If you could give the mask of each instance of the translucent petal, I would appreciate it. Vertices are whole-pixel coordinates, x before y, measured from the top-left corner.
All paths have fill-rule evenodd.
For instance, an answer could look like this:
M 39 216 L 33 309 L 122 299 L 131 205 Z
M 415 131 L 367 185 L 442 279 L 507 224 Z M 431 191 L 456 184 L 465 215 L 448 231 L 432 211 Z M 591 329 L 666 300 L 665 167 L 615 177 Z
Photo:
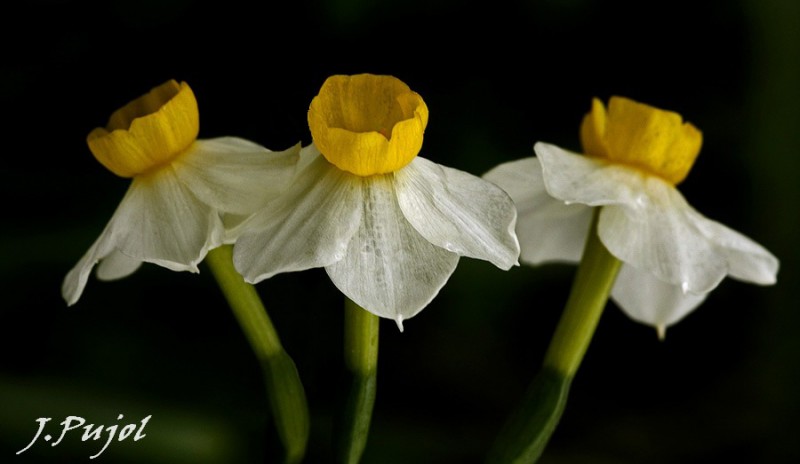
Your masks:
M 197 265 L 202 260 L 209 249 L 221 244 L 224 231 L 219 215 L 209 207 L 201 203 L 178 179 L 171 167 L 166 167 L 153 174 L 135 178 L 111 219 L 99 238 L 66 277 L 62 289 L 62 293 L 68 304 L 73 304 L 79 299 L 91 270 L 98 261 L 111 256 L 114 261 L 103 269 L 102 277 L 120 277 L 133 270 L 133 261 L 151 262 L 172 270 L 198 272 Z M 122 253 L 130 259 L 124 260 L 117 253 Z
M 598 232 L 601 239 L 612 254 L 637 268 L 646 270 L 665 282 L 684 288 L 688 292 L 702 293 L 710 291 L 729 273 L 734 277 L 757 283 L 774 283 L 779 261 L 760 245 L 720 224 L 709 220 L 693 209 L 674 186 L 660 178 L 629 167 L 612 165 L 600 160 L 571 153 L 551 145 L 537 143 L 535 149 L 541 161 L 547 190 L 552 195 L 565 201 L 593 205 L 605 205 L 598 224 Z
M 623 264 L 612 291 L 612 297 L 618 306 L 630 317 L 638 322 L 652 326 L 662 330 L 680 320 L 704 301 L 708 293 L 684 293 L 679 285 L 668 284 L 656 278 L 651 274 L 628 265 Z
M 119 279 L 126 277 L 136 271 L 141 266 L 142 261 L 130 257 L 118 251 L 112 251 L 109 255 L 100 260 L 99 264 L 96 271 L 96 275 L 98 279 L 107 281 Z
M 317 157 L 312 161 L 306 163 L 285 192 L 260 210 L 241 226 L 240 235 L 234 248 L 234 262 L 237 269 L 249 282 L 254 283 L 279 273 L 296 271 L 329 265 L 343 258 L 349 243 L 360 223 L 362 214 L 362 178 L 340 170 L 329 163 L 312 146 L 305 152 Z
M 499 267 L 506 270 L 517 263 L 519 255 L 519 246 L 515 232 L 516 210 L 510 197 L 495 185 L 465 172 L 442 166 L 418 157 L 403 169 L 394 173 L 394 182 L 399 206 L 406 218 L 417 231 L 431 243 L 463 256 L 487 260 Z
M 515 203 L 518 213 L 516 229 L 521 249 L 520 259 L 525 263 L 535 265 L 547 262 L 576 262 L 580 260 L 591 220 L 592 208 L 579 204 L 568 205 L 550 196 L 545 189 L 542 174 L 541 164 L 537 158 L 527 158 L 499 165 L 487 173 L 483 177 L 499 186 L 509 194 Z
M 732 277 L 744 281 L 764 285 L 775 284 L 779 265 L 778 259 L 762 246 L 738 232 L 705 217 L 691 207 L 686 216 L 706 238 L 710 242 L 714 244 L 718 252 L 724 255 L 728 264 L 728 274 Z
M 114 247 L 126 255 L 143 261 L 155 263 L 173 270 L 183 270 L 198 271 L 196 266 L 205 256 L 208 249 L 221 245 L 224 230 L 218 213 L 197 199 L 179 179 L 171 167 L 166 167 L 151 176 L 135 178 L 129 191 L 113 218 Z
M 683 287 L 685 291 L 700 293 L 711 291 L 724 278 L 729 268 L 726 256 L 717 248 L 717 244 L 709 240 L 695 227 L 694 212 L 679 192 L 666 182 L 654 177 L 647 177 L 637 189 L 643 193 L 638 199 L 621 206 L 607 206 L 601 211 L 598 226 L 599 236 L 610 252 L 623 261 L 653 274 L 659 279 L 671 284 Z
M 300 149 L 299 144 L 284 151 L 273 152 L 255 143 L 235 137 L 223 137 L 214 139 L 196 141 L 190 152 L 182 156 L 174 162 L 175 172 L 181 181 L 202 201 L 221 212 L 245 215 L 253 213 L 256 209 L 275 197 L 283 190 L 293 176 Z
M 110 223 L 90 248 L 73 268 L 67 274 L 62 284 L 62 295 L 68 305 L 73 305 L 78 301 L 87 283 L 89 275 L 95 264 L 113 252 L 113 247 L 111 243 L 112 234 L 110 232 Z
M 633 169 L 608 163 L 600 159 L 576 154 L 546 143 L 539 142 L 533 147 L 542 165 L 545 187 L 550 195 L 563 201 L 594 206 L 629 203 L 639 198 L 641 192 L 637 189 L 641 184 L 641 179 L 646 175 Z
M 364 211 L 357 233 L 353 237 L 342 260 L 325 268 L 334 283 L 343 293 L 360 306 L 379 316 L 399 321 L 413 317 L 431 301 L 446 282 L 456 267 L 458 255 L 432 244 L 417 232 L 406 219 L 398 204 L 390 176 L 376 176 L 364 179 L 363 199 Z

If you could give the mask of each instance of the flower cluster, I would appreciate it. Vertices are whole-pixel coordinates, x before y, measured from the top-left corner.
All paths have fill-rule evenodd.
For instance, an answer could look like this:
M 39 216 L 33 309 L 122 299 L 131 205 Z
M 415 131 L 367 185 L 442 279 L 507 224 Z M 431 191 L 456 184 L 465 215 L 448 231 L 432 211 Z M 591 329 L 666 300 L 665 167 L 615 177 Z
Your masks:
M 419 157 L 430 112 L 422 97 L 393 76 L 361 75 L 329 77 L 310 104 L 307 117 L 313 143 L 276 152 L 238 137 L 199 140 L 199 114 L 194 94 L 186 83 L 168 81 L 113 113 L 106 126 L 92 131 L 86 139 L 93 156 L 114 174 L 132 179 L 128 190 L 103 232 L 64 280 L 62 293 L 69 306 L 78 301 L 96 264 L 99 279 L 117 279 L 131 274 L 145 261 L 173 270 L 194 272 L 205 258 L 263 367 L 272 417 L 290 464 L 304 459 L 311 421 L 299 375 L 251 285 L 280 273 L 323 267 L 333 283 L 345 296 L 345 366 L 352 378 L 339 435 L 342 462 L 358 462 L 365 447 L 375 395 L 379 316 L 393 320 L 402 332 L 404 322 L 426 307 L 450 278 L 461 256 L 485 260 L 506 271 L 521 262 L 534 265 L 550 261 L 582 262 L 539 375 L 533 381 L 528 403 L 517 409 L 494 451 L 509 462 L 531 462 L 542 452 L 563 411 L 568 390 L 609 296 L 633 319 L 657 328 L 659 335 L 699 305 L 726 276 L 762 285 L 775 284 L 779 262 L 770 252 L 747 237 L 705 217 L 691 207 L 676 187 L 688 174 L 702 146 L 702 133 L 677 114 L 615 96 L 607 106 L 595 99 L 580 127 L 583 155 L 538 141 L 533 148 L 537 156 L 502 164 L 480 178 Z
M 393 76 L 362 75 L 329 77 L 311 104 L 308 119 L 314 143 L 300 150 L 298 146 L 277 153 L 236 137 L 196 141 L 199 125 L 196 101 L 188 85 L 169 81 L 114 113 L 106 128 L 95 129 L 87 139 L 94 157 L 115 174 L 134 178 L 129 190 L 102 235 L 65 279 L 62 293 L 70 305 L 78 300 L 94 264 L 101 260 L 97 275 L 102 279 L 124 278 L 146 260 L 174 270 L 197 271 L 197 264 L 211 248 L 236 241 L 234 260 L 238 270 L 253 283 L 282 272 L 324 267 L 337 287 L 350 299 L 376 315 L 395 320 L 402 330 L 402 322 L 420 312 L 435 296 L 453 272 L 461 255 L 487 260 L 506 270 L 517 263 L 519 247 L 515 233 L 516 210 L 509 196 L 497 186 L 478 177 L 418 157 L 429 112 L 422 98 Z

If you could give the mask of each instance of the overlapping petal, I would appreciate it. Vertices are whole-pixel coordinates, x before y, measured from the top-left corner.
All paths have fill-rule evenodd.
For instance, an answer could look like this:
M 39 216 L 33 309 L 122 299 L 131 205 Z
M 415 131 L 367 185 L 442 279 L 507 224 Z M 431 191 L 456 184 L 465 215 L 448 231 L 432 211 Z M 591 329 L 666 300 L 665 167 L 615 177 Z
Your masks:
M 347 296 L 359 305 L 379 316 L 393 319 L 402 327 L 402 321 L 414 316 L 432 300 L 453 272 L 460 255 L 483 258 L 507 269 L 516 262 L 519 250 L 514 230 L 515 210 L 509 197 L 497 187 L 476 177 L 418 159 L 403 169 L 390 174 L 361 177 L 344 171 L 331 164 L 312 145 L 301 150 L 298 172 L 285 192 L 242 224 L 234 252 L 234 264 L 249 282 L 256 282 L 282 272 L 296 271 L 316 267 L 325 267 L 334 284 Z
M 522 250 L 521 261 L 535 265 L 550 261 L 579 262 L 589 229 L 593 208 L 582 204 L 568 204 L 549 195 L 544 186 L 541 163 L 534 157 L 501 164 L 483 176 L 505 189 L 514 200 L 519 214 L 517 230 Z M 612 297 L 623 311 L 636 321 L 657 327 L 665 327 L 677 321 L 702 302 L 706 295 L 684 294 L 680 287 L 660 281 L 648 273 L 634 268 L 628 264 L 623 264 L 612 292 Z
M 266 205 L 243 225 L 234 252 L 234 262 L 237 269 L 249 282 L 255 283 L 279 273 L 297 271 L 329 265 L 343 258 L 351 239 L 360 225 L 363 208 L 362 188 L 363 179 L 338 169 L 323 158 L 311 144 L 302 150 L 300 163 L 302 167 L 284 193 Z
M 664 332 L 667 327 L 679 321 L 704 301 L 708 293 L 684 293 L 680 286 L 668 284 L 656 278 L 649 273 L 624 264 L 621 268 L 611 294 L 615 302 L 634 320 L 657 328 L 662 338 Z
M 643 195 L 634 183 L 636 178 L 645 175 L 626 167 L 612 164 L 599 158 L 594 158 L 573 153 L 553 145 L 539 142 L 535 144 L 534 149 L 541 163 L 545 188 L 551 196 L 568 203 L 578 203 L 590 206 L 597 206 L 634 202 Z
M 117 211 L 112 219 L 114 223 L 115 248 L 127 256 L 158 264 L 173 270 L 189 270 L 197 273 L 197 265 L 204 257 L 208 247 L 220 246 L 224 231 L 218 213 L 197 199 L 186 185 L 180 181 L 172 168 L 165 168 L 150 176 L 135 178 L 122 206 Z
M 536 265 L 548 262 L 576 262 L 580 260 L 591 220 L 592 212 L 590 207 L 580 204 L 568 205 L 551 197 L 545 190 L 540 161 L 532 157 L 501 164 L 485 174 L 483 178 L 500 186 L 509 194 L 514 201 L 518 214 L 516 230 L 520 239 L 521 254 L 520 260 L 528 264 Z
M 142 261 L 130 257 L 116 250 L 114 250 L 99 262 L 96 271 L 96 275 L 98 279 L 107 281 L 119 279 L 126 277 L 136 271 L 142 265 Z
M 189 156 L 182 156 L 173 163 L 174 170 L 179 179 L 203 202 L 225 213 L 244 215 L 250 214 L 281 192 L 292 177 L 300 150 L 299 144 L 283 151 L 271 151 L 255 143 L 237 137 L 222 137 L 196 141 Z
M 358 230 L 352 237 L 343 259 L 327 266 L 326 270 L 334 284 L 346 295 L 360 306 L 379 316 L 395 320 L 402 329 L 402 321 L 415 315 L 433 299 L 455 269 L 459 256 L 435 245 L 422 236 L 407 220 L 398 202 L 391 176 L 375 176 L 363 181 L 359 203 L 363 204 L 364 211 L 360 218 Z
M 409 223 L 428 241 L 459 255 L 486 260 L 505 270 L 516 264 L 519 253 L 519 246 L 515 232 L 516 210 L 508 195 L 496 185 L 464 172 L 436 164 L 423 158 L 418 157 L 403 169 L 394 173 L 394 181 L 399 206 Z
M 598 224 L 598 234 L 604 244 L 612 254 L 621 260 L 653 274 L 662 281 L 679 286 L 686 292 L 708 292 L 718 285 L 727 273 L 728 265 L 724 254 L 718 251 L 716 245 L 699 233 L 688 218 L 689 207 L 678 191 L 651 177 L 646 183 L 647 189 L 640 199 L 631 204 L 620 206 L 607 206 L 601 212 Z
M 272 152 L 254 143 L 239 138 L 225 137 L 216 139 L 195 141 L 188 150 L 172 162 L 148 174 L 136 176 L 102 234 L 65 279 L 62 290 L 69 305 L 75 303 L 81 294 L 94 265 L 100 262 L 97 272 L 99 279 L 108 280 L 125 277 L 136 270 L 142 262 L 151 262 L 172 270 L 198 272 L 197 265 L 205 256 L 208 250 L 224 243 L 227 234 L 222 215 L 229 214 L 245 216 L 275 196 L 291 179 L 298 156 L 299 146 L 280 152 Z
M 546 188 L 551 195 L 561 200 L 596 206 L 605 205 L 600 215 L 597 234 L 612 254 L 624 262 L 651 273 L 660 280 L 680 287 L 684 292 L 703 293 L 713 290 L 727 274 L 757 283 L 773 283 L 779 262 L 768 251 L 748 238 L 704 217 L 689 205 L 679 191 L 666 181 L 631 168 L 575 154 L 547 144 L 537 143 L 535 149 L 541 160 Z
M 79 299 L 92 268 L 99 261 L 117 252 L 121 253 L 134 260 L 154 263 L 172 270 L 197 272 L 197 264 L 202 260 L 209 249 L 222 244 L 224 229 L 218 213 L 198 200 L 180 180 L 171 167 L 166 167 L 150 175 L 135 178 L 102 234 L 79 262 L 67 275 L 62 287 L 62 293 L 68 304 L 73 304 Z M 121 260 L 103 273 L 109 276 L 120 277 L 133 270 L 132 264 L 127 260 Z
M 718 250 L 725 255 L 728 265 L 728 274 L 733 278 L 762 285 L 776 284 L 776 277 L 779 267 L 779 260 L 762 246 L 743 235 L 719 223 L 706 218 L 694 210 L 690 210 L 688 214 L 695 227 L 711 242 L 717 245 Z
M 574 154 L 548 144 L 538 143 L 535 148 L 540 159 L 529 158 L 499 165 L 484 176 L 508 192 L 516 204 L 519 216 L 517 230 L 521 245 L 523 262 L 535 264 L 553 260 L 579 261 L 591 216 L 592 206 L 603 206 L 598 223 L 598 235 L 612 254 L 624 262 L 612 293 L 612 298 L 634 320 L 663 329 L 681 319 L 703 301 L 709 292 L 727 275 L 758 284 L 774 284 L 779 261 L 765 249 L 745 236 L 703 216 L 691 207 L 677 190 L 665 181 L 622 166 L 611 165 L 605 161 Z

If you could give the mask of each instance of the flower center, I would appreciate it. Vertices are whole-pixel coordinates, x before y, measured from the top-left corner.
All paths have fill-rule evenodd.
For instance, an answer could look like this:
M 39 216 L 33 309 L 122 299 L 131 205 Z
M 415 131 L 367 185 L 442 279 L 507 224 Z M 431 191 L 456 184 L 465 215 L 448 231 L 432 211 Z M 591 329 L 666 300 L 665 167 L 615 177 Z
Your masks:
M 87 142 L 92 153 L 99 162 L 116 174 L 123 177 L 132 177 L 168 163 L 189 147 L 196 139 L 199 129 L 199 116 L 196 100 L 192 91 L 186 83 L 178 84 L 175 80 L 170 80 L 114 112 L 105 128 L 96 128 L 87 137 Z
M 328 161 L 341 169 L 360 176 L 368 176 L 396 171 L 411 162 L 421 149 L 424 131 L 428 120 L 428 110 L 422 98 L 396 77 L 362 74 L 351 76 L 338 75 L 329 77 L 322 86 L 318 95 L 312 100 L 308 114 L 308 123 L 315 145 Z
M 581 140 L 585 154 L 632 166 L 658 176 L 674 185 L 680 183 L 687 175 L 699 153 L 702 143 L 702 133 L 691 124 L 683 122 L 679 114 L 659 109 L 621 97 L 611 97 L 607 111 L 600 100 L 594 98 L 591 111 L 584 117 L 581 127 Z

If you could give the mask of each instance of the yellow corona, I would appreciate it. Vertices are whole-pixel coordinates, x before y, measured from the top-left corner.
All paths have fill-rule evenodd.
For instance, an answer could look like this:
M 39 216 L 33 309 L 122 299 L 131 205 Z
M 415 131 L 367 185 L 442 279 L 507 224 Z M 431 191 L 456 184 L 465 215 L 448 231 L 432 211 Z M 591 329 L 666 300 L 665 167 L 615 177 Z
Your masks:
M 322 86 L 318 95 L 312 100 L 308 114 L 308 122 L 314 143 L 324 157 L 338 168 L 359 176 L 368 176 L 393 172 L 403 168 L 415 158 L 421 149 L 424 131 L 428 121 L 428 109 L 420 95 L 414 92 L 404 83 L 395 77 L 365 74 L 351 76 L 337 75 L 329 77 Z
M 87 142 L 92 153 L 101 164 L 114 173 L 122 177 L 131 177 L 151 171 L 159 166 L 166 165 L 188 149 L 197 138 L 199 130 L 199 115 L 196 99 L 190 87 L 184 82 L 180 84 L 173 79 L 151 90 L 143 96 L 129 103 L 112 114 L 106 127 L 94 129 L 87 137 Z
M 611 97 L 607 111 L 600 100 L 594 98 L 591 111 L 585 116 L 581 126 L 580 134 L 585 155 L 605 159 L 611 162 L 628 165 L 658 176 L 674 185 L 680 183 L 687 175 L 699 153 L 702 143 L 702 133 L 690 123 L 684 123 L 680 115 L 674 112 L 662 110 L 622 97 Z

